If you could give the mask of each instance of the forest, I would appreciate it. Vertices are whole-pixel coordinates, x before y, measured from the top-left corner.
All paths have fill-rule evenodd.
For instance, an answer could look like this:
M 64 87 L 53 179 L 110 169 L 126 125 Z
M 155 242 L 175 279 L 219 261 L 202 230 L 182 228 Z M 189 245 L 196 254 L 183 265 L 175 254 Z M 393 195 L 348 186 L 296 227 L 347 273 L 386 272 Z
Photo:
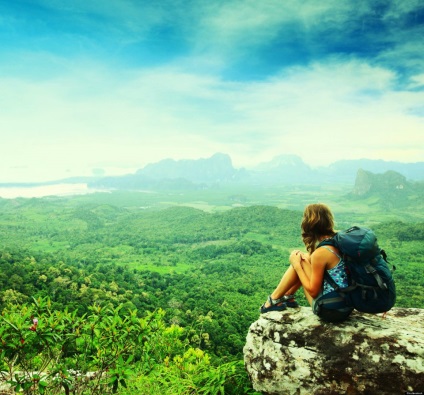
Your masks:
M 0 370 L 6 378 L 6 372 L 19 371 L 8 384 L 29 394 L 90 393 L 160 394 L 254 394 L 243 368 L 243 348 L 248 328 L 259 316 L 258 309 L 275 286 L 287 266 L 287 258 L 291 250 L 302 247 L 300 224 L 304 204 L 319 200 L 328 203 L 334 210 L 338 230 L 354 225 L 371 226 L 377 235 L 380 246 L 386 250 L 390 263 L 396 266 L 394 274 L 398 294 L 396 306 L 423 308 L 424 223 L 411 206 L 402 211 L 358 201 L 349 201 L 341 195 L 317 190 L 306 194 L 294 189 L 290 191 L 247 191 L 243 194 L 220 190 L 213 193 L 191 192 L 197 195 L 114 192 L 64 198 L 0 199 L 0 307 L 3 313 L 0 320 L 1 350 Z M 93 380 L 84 380 L 74 372 L 97 373 Z M 300 304 L 306 305 L 305 298 L 299 295 Z

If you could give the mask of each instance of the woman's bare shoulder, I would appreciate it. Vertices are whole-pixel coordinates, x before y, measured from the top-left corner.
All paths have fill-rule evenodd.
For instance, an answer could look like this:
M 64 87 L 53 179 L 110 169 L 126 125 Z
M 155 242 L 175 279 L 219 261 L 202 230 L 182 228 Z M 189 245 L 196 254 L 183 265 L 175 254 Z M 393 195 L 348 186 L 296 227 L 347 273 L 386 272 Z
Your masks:
M 313 256 L 313 260 L 323 264 L 329 268 L 331 268 L 335 266 L 339 262 L 338 251 L 335 247 L 331 246 L 320 246 L 322 247 L 317 248 L 312 255 Z
M 329 253 L 330 253 L 329 251 L 324 248 L 320 247 L 319 246 L 311 255 L 311 261 L 313 262 L 317 262 L 326 261 Z
M 336 257 L 337 252 L 335 248 L 331 246 L 332 247 L 325 248 L 328 246 L 321 246 L 323 247 L 319 247 L 312 253 L 311 258 L 312 258 L 311 262 L 317 264 L 321 264 L 327 266 L 327 264 L 333 264 L 336 259 L 338 261 L 337 255 Z

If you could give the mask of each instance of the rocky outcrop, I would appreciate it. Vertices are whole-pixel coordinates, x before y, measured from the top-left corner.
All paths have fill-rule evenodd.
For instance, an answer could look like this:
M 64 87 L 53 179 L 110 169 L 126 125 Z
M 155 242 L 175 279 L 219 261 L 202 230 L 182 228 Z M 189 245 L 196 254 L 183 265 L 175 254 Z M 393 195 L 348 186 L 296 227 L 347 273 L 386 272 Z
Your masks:
M 383 174 L 374 174 L 366 170 L 358 169 L 357 175 L 354 188 L 352 194 L 359 196 L 365 196 L 371 193 L 376 193 L 386 197 L 388 194 L 392 195 L 411 188 L 409 184 L 404 176 L 394 171 L 388 171 Z
M 250 327 L 244 349 L 244 359 L 246 368 L 254 388 L 265 395 L 290 394 L 302 395 L 363 394 L 391 395 L 424 390 L 424 309 L 393 308 L 386 316 L 363 314 L 354 312 L 348 320 L 340 324 L 332 324 L 321 322 L 312 312 L 310 308 L 302 307 L 297 310 L 291 309 L 263 314 Z

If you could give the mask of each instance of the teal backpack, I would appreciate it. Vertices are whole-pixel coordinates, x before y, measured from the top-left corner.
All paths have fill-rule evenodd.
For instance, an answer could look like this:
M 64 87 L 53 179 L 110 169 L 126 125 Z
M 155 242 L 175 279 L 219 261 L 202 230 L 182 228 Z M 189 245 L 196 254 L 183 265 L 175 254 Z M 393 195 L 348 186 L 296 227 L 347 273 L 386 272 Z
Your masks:
M 356 226 L 354 226 L 344 231 L 341 231 L 331 238 L 323 240 L 318 246 L 330 245 L 336 247 L 339 251 L 346 265 L 349 283 L 348 287 L 340 288 L 326 271 L 325 278 L 330 285 L 345 299 L 346 304 L 361 312 L 370 313 L 381 313 L 389 311 L 394 305 L 396 300 L 396 293 L 395 284 L 392 276 L 392 272 L 395 268 L 390 269 L 388 265 L 386 253 L 379 248 L 376 237 L 373 231 L 369 229 Z

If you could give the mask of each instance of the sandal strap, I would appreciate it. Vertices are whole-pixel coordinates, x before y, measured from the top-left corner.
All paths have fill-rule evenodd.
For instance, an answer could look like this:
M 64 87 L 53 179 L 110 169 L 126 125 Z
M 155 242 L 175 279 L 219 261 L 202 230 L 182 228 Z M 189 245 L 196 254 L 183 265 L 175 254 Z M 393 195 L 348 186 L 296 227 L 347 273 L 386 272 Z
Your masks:
M 285 302 L 289 300 L 295 299 L 295 295 L 293 294 L 291 295 L 285 295 L 280 298 L 276 299 L 272 299 L 271 295 L 268 296 L 268 301 L 272 307 L 280 303 Z
M 276 305 L 285 301 L 285 300 L 284 296 L 280 298 L 276 299 L 272 299 L 270 294 L 268 297 L 268 301 L 272 307 L 273 306 Z

